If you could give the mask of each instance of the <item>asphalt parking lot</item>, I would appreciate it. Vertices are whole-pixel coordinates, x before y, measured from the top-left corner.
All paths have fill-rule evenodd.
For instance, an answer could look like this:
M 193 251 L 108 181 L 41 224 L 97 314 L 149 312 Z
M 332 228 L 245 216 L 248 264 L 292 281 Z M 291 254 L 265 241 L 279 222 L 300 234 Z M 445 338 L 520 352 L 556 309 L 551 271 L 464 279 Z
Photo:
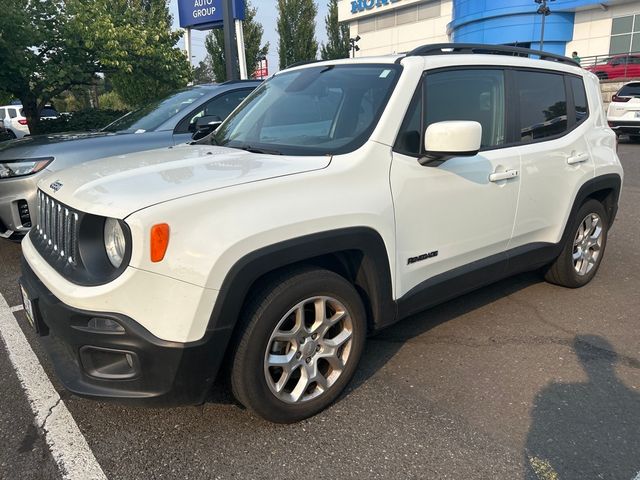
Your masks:
M 19 245 L 0 241 L 0 292 L 14 312 L 5 309 L 17 322 L 107 478 L 114 479 L 166 478 L 279 479 L 321 478 L 554 479 L 640 479 L 640 181 L 640 145 L 622 144 L 619 152 L 625 168 L 625 183 L 619 213 L 610 237 L 602 267 L 592 283 L 576 291 L 545 284 L 536 273 L 512 278 L 445 304 L 403 322 L 370 339 L 357 376 L 343 396 L 332 407 L 315 417 L 295 425 L 272 425 L 254 417 L 234 403 L 223 387 L 203 406 L 168 409 L 142 409 L 84 400 L 67 394 L 57 382 L 47 358 L 18 306 Z M 52 455 L 60 445 L 47 445 L 51 440 L 37 422 L 4 344 L 0 340 L 0 479 L 35 479 L 64 478 Z

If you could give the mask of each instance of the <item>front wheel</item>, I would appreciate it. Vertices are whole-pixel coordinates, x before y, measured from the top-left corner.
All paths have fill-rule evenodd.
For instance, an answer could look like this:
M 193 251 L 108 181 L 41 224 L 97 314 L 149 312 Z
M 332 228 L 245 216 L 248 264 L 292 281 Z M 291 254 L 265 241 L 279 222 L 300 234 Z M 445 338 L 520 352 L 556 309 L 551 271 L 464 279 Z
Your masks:
M 240 403 L 267 420 L 279 423 L 290 423 L 312 416 L 325 408 L 335 400 L 353 376 L 364 347 L 366 332 L 366 314 L 359 295 L 353 286 L 342 277 L 330 271 L 319 269 L 305 269 L 284 274 L 261 289 L 243 317 L 244 328 L 234 353 L 231 370 L 232 391 Z
M 578 288 L 588 283 L 595 276 L 603 257 L 607 241 L 608 227 L 608 221 L 605 209 L 601 203 L 594 199 L 590 199 L 582 205 L 573 221 L 571 232 L 560 255 L 550 267 L 546 273 L 545 278 L 549 282 L 571 288 Z

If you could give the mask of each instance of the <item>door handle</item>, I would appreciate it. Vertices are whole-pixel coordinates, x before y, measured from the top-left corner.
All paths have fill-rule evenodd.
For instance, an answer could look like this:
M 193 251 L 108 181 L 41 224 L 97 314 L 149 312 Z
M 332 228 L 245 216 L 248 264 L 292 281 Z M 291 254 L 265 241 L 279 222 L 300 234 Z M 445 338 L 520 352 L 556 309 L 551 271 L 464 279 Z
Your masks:
M 573 155 L 568 157 L 566 162 L 570 165 L 576 164 L 580 163 L 585 162 L 589 159 L 589 155 L 584 153 L 580 153 L 580 154 Z
M 519 176 L 519 171 L 517 170 L 507 170 L 503 172 L 496 172 L 489 175 L 489 181 L 494 182 L 511 179 Z

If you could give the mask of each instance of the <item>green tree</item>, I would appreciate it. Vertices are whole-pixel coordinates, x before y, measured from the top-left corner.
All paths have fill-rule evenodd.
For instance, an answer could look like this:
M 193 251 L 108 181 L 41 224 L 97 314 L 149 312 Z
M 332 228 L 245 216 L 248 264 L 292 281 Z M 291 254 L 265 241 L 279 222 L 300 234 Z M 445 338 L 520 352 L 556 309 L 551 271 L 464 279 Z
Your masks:
M 164 23 L 158 7 L 162 0 L 3 0 L 0 28 L 0 89 L 21 101 L 32 133 L 38 133 L 39 113 L 43 106 L 53 98 L 76 86 L 95 84 L 99 72 L 120 75 L 121 81 L 129 75 L 137 77 L 147 90 L 145 95 L 160 95 L 165 90 L 186 83 L 190 70 L 183 54 L 175 45 L 181 34 L 171 32 L 167 10 Z
M 198 66 L 194 68 L 193 79 L 194 84 L 198 85 L 200 84 L 211 83 L 215 81 L 214 72 L 213 73 L 212 63 L 210 55 L 207 55 L 204 60 L 199 62 Z
M 247 65 L 247 71 L 250 78 L 252 76 L 259 62 L 269 52 L 269 43 L 262 45 L 262 39 L 264 30 L 261 24 L 255 19 L 257 14 L 257 9 L 247 0 L 246 4 L 245 19 L 243 22 L 243 28 L 245 44 L 245 53 Z M 222 29 L 215 29 L 208 34 L 205 41 L 205 47 L 207 51 L 214 77 L 217 82 L 223 82 L 227 80 L 226 67 L 224 33 Z
M 183 33 L 171 31 L 171 17 L 166 0 L 94 0 L 94 3 L 100 4 L 103 24 L 94 34 L 94 41 L 103 47 L 102 61 L 105 67 L 113 71 L 110 77 L 114 89 L 126 104 L 136 107 L 161 97 L 173 90 L 186 86 L 193 74 L 184 53 L 175 46 Z
M 317 6 L 313 0 L 278 0 L 278 12 L 277 29 L 279 36 L 279 65 L 282 70 L 293 63 L 317 59 L 318 44 L 315 37 L 315 18 L 317 14 Z
M 340 25 L 338 19 L 338 7 L 337 0 L 330 0 L 328 4 L 328 12 L 325 18 L 325 23 L 328 41 L 326 44 L 321 44 L 321 58 L 324 60 L 330 60 L 348 58 L 350 53 L 350 33 L 349 26 L 347 23 Z

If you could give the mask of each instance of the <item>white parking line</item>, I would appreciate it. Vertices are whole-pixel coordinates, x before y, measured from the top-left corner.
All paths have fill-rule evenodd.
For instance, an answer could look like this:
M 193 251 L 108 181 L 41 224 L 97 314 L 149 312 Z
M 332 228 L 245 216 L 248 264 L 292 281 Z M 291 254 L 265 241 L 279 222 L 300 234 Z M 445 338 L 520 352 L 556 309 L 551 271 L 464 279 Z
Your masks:
M 22 311 L 23 309 L 23 307 L 21 306 L 12 306 L 14 307 L 10 307 L 10 311 L 13 312 Z
M 638 472 L 638 474 L 631 480 L 640 480 L 640 472 Z
M 4 298 L 0 293 L 0 335 L 9 354 L 9 358 L 26 393 L 35 417 L 36 425 L 44 431 L 47 443 L 64 479 L 73 480 L 107 480 L 105 475 L 74 420 L 44 371 L 13 315 L 13 311 L 21 310 L 21 307 L 9 307 Z

